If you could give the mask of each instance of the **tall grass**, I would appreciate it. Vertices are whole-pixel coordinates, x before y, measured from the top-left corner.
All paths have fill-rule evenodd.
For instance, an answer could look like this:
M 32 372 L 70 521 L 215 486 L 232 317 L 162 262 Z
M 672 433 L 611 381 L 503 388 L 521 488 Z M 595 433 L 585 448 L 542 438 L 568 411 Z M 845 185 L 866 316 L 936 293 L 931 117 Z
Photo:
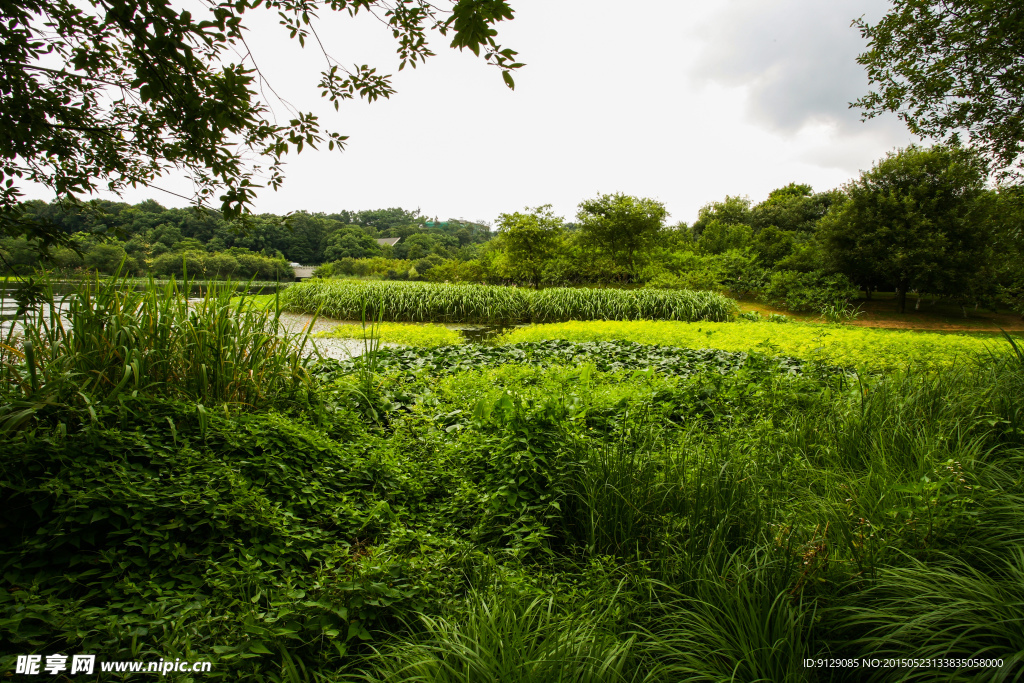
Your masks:
M 269 400 L 292 394 L 306 384 L 309 359 L 303 350 L 308 334 L 286 334 L 281 325 L 278 309 L 249 307 L 244 296 L 233 301 L 235 286 L 209 287 L 201 299 L 189 301 L 184 293 L 190 290 L 188 284 L 180 287 L 173 281 L 161 286 L 150 283 L 140 291 L 117 278 L 102 281 L 97 278 L 80 282 L 67 294 L 58 294 L 50 283 L 43 282 L 42 305 L 32 307 L 6 333 L 0 349 L 0 380 L 11 399 L 0 422 L 8 432 L 22 425 L 46 405 L 116 401 L 121 395 L 142 391 L 197 400 L 200 404 L 266 405 Z
M 339 319 L 360 320 L 364 304 L 375 312 L 380 311 L 382 321 L 403 322 L 475 323 L 519 322 L 528 318 L 527 290 L 513 288 L 463 284 L 443 284 L 380 282 L 356 282 L 329 280 L 317 280 L 295 284 L 282 293 L 281 300 L 284 310 L 309 313 L 319 310 L 323 316 Z
M 952 665 L 945 668 L 943 680 L 1020 681 L 1024 675 L 1024 550 L 1018 547 L 999 562 L 982 571 L 958 560 L 939 564 L 914 561 L 907 567 L 887 567 L 881 570 L 876 582 L 849 604 L 834 609 L 839 633 L 846 637 L 840 644 L 844 650 L 862 657 L 1001 661 L 1002 665 Z M 908 667 L 894 671 L 868 671 L 862 680 L 936 680 L 934 671 L 915 667 Z
M 736 309 L 734 302 L 717 293 L 706 291 L 640 289 L 636 290 L 551 288 L 530 293 L 531 322 L 540 323 L 574 320 L 670 320 L 691 322 L 698 321 L 727 321 L 734 316 Z
M 693 567 L 713 549 L 729 552 L 756 540 L 763 533 L 771 507 L 771 494 L 760 487 L 748 446 L 704 439 L 692 433 L 680 443 L 667 445 L 648 435 L 620 437 L 614 444 L 589 449 L 576 476 L 566 506 L 566 524 L 569 531 L 590 553 L 616 555 L 621 557 L 656 556 L 661 574 L 676 579 L 692 575 Z
M 383 282 L 356 282 L 320 280 L 296 284 L 283 291 L 281 301 L 286 310 L 302 312 L 320 311 L 324 316 L 342 319 L 359 319 L 362 303 L 367 300 L 373 308 L 383 306 L 383 321 L 458 323 L 502 323 L 549 322 L 577 319 L 633 320 L 654 319 L 689 321 L 707 320 L 722 321 L 731 319 L 737 309 L 735 302 L 717 293 L 663 290 L 606 290 L 553 288 L 537 291 L 515 288 L 480 285 Z
M 375 662 L 377 671 L 364 680 L 382 683 L 560 683 L 623 683 L 640 679 L 630 667 L 634 642 L 632 637 L 621 638 L 608 628 L 608 613 L 572 614 L 560 609 L 551 598 L 524 596 L 511 590 L 489 593 L 471 592 L 462 614 L 447 616 L 421 616 L 421 630 L 406 641 L 381 652 Z
M 668 586 L 655 608 L 659 615 L 641 629 L 643 639 L 639 649 L 646 655 L 649 681 L 748 681 L 788 683 L 808 680 L 810 676 L 803 660 L 817 653 L 813 635 L 814 606 L 793 596 L 789 588 L 793 573 L 785 564 L 754 554 L 747 556 L 733 554 L 722 562 L 713 560 L 701 563 L 698 576 L 680 587 Z

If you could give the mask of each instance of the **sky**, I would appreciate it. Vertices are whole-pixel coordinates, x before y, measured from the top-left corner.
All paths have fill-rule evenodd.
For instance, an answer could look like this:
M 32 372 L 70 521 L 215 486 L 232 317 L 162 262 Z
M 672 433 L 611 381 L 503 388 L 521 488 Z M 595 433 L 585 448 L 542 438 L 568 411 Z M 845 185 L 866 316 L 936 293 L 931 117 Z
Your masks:
M 309 149 L 289 157 L 282 190 L 261 189 L 253 206 L 256 213 L 325 212 L 395 207 L 420 210 L 424 215 L 495 223 L 498 215 L 546 204 L 571 221 L 581 200 L 618 192 L 663 201 L 673 222 L 693 222 L 700 207 L 733 194 L 761 202 L 771 190 L 798 181 L 821 191 L 841 186 L 893 150 L 918 141 L 893 114 L 865 121 L 848 104 L 869 91 L 864 69 L 855 61 L 866 45 L 851 21 L 859 16 L 874 22 L 887 10 L 887 0 L 649 0 L 641 4 L 601 0 L 510 0 L 516 18 L 499 25 L 498 43 L 516 50 L 526 66 L 515 72 L 516 90 L 506 88 L 499 71 L 471 53 L 452 50 L 440 35 L 431 43 L 436 56 L 417 68 L 396 73 L 392 98 L 373 102 L 347 100 L 336 113 L 315 87 L 325 60 L 316 48 L 290 40 L 271 12 L 246 14 L 247 40 L 265 80 L 282 99 L 299 110 L 316 112 L 325 128 L 351 136 L 343 153 Z M 398 68 L 391 32 L 374 17 L 325 13 L 316 25 L 327 52 L 344 64 L 368 64 L 390 74 Z M 151 197 L 167 207 L 186 206 L 188 201 L 151 187 L 126 191 L 120 200 L 135 203 Z M 192 188 L 183 177 L 168 176 L 155 185 L 188 196 Z M 44 187 L 26 188 L 26 198 L 53 199 Z M 287 107 L 275 98 L 270 101 L 277 115 L 288 117 Z

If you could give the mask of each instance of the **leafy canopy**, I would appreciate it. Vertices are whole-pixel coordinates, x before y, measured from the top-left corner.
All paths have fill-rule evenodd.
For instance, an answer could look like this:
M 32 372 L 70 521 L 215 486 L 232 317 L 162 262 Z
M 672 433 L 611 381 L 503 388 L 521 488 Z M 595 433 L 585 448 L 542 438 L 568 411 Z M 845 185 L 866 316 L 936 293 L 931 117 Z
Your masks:
M 936 146 L 929 149 L 912 146 L 891 154 L 845 187 L 848 199 L 823 219 L 820 227 L 821 235 L 835 267 L 863 287 L 887 283 L 896 286 L 901 313 L 905 307 L 906 294 L 909 289 L 959 296 L 983 262 L 987 225 L 984 197 L 987 166 L 976 152 L 954 147 Z
M 44 245 L 62 241 L 60 230 L 23 219 L 16 210 L 24 182 L 41 183 L 53 189 L 59 199 L 74 199 L 103 187 L 112 191 L 149 184 L 172 168 L 186 171 L 196 186 L 195 201 L 203 205 L 216 197 L 226 218 L 243 215 L 261 185 L 277 188 L 282 184 L 284 156 L 326 142 L 329 149 L 342 149 L 347 136 L 323 129 L 316 116 L 281 102 L 290 116 L 279 122 L 263 92 L 274 92 L 261 76 L 244 37 L 245 12 L 273 11 L 290 37 L 325 50 L 315 28 L 319 10 L 374 14 L 390 29 L 397 44 L 400 67 L 416 66 L 432 54 L 426 39 L 429 29 L 451 37 L 451 48 L 467 48 L 499 68 L 508 87 L 514 87 L 511 71 L 523 65 L 514 61 L 515 52 L 496 44 L 494 24 L 514 17 L 505 0 L 456 0 L 444 9 L 424 0 L 327 0 L 205 0 L 196 15 L 165 0 L 85 0 L 15 0 L 4 5 L 0 36 L 0 224 L 8 235 L 27 234 L 40 238 Z M 365 64 L 347 68 L 324 51 L 326 65 L 318 84 L 321 94 L 335 104 L 358 96 L 370 101 L 393 94 L 391 77 Z
M 1023 167 L 1024 135 L 1024 6 L 1017 0 L 893 0 L 891 11 L 874 26 L 861 19 L 854 22 L 869 41 L 869 49 L 857 59 L 867 68 L 870 82 L 878 88 L 854 103 L 869 119 L 887 111 L 898 113 L 913 133 L 957 143 L 959 133 L 965 130 L 972 143 L 980 147 L 1000 167 Z
M 669 215 L 662 202 L 646 198 L 639 198 L 619 193 L 599 196 L 579 203 L 577 218 L 585 242 L 605 252 L 630 276 L 635 276 L 638 268 L 664 227 L 664 220 Z
M 526 208 L 524 213 L 501 214 L 498 218 L 498 235 L 496 244 L 502 253 L 501 266 L 510 278 L 531 282 L 535 286 L 539 286 L 541 275 L 545 265 L 556 255 L 561 244 L 561 238 L 563 231 L 563 218 L 554 215 L 551 204 L 532 209 Z

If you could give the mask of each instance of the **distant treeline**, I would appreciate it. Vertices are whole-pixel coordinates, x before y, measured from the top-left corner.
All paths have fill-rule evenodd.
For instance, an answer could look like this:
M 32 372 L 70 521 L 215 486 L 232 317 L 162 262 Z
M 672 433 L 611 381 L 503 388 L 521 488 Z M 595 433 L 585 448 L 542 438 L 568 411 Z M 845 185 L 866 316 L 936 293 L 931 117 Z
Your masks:
M 407 273 L 414 261 L 433 255 L 436 260 L 474 258 L 476 247 L 492 236 L 487 225 L 458 220 L 439 221 L 401 208 L 319 214 L 300 212 L 285 216 L 266 214 L 247 217 L 244 223 L 225 221 L 218 212 L 205 209 L 167 209 L 151 199 L 135 205 L 99 200 L 72 207 L 30 200 L 22 205 L 23 219 L 58 225 L 70 239 L 69 245 L 52 249 L 49 260 L 43 265 L 37 245 L 25 239 L 0 238 L 0 269 L 23 273 L 41 265 L 68 271 L 83 269 L 112 273 L 124 262 L 124 271 L 137 275 L 151 273 L 159 276 L 188 274 L 206 278 L 255 277 L 262 279 L 287 279 L 294 276 L 290 262 L 313 266 L 342 259 L 381 258 L 407 260 L 402 273 Z M 376 243 L 378 238 L 402 238 L 394 247 Z

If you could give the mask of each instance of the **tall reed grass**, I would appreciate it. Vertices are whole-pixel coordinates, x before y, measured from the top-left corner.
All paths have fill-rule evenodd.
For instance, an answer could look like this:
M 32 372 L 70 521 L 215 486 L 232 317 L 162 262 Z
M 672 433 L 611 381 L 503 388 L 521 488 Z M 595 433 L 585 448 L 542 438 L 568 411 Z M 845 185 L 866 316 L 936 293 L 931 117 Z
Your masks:
M 5 332 L 0 349 L 0 382 L 10 398 L 0 418 L 0 428 L 10 431 L 24 425 L 38 411 L 49 405 L 116 401 L 119 396 L 142 391 L 191 399 L 205 405 L 226 404 L 260 406 L 301 389 L 308 381 L 308 354 L 303 353 L 308 333 L 288 334 L 281 325 L 278 308 L 248 307 L 245 296 L 232 301 L 235 286 L 209 287 L 202 298 L 190 301 L 185 294 L 190 288 L 171 281 L 161 287 L 151 282 L 140 290 L 120 279 L 80 281 L 69 293 L 59 294 L 51 284 L 43 281 L 42 304 L 31 308 Z
M 319 310 L 323 316 L 341 319 L 359 319 L 364 301 L 376 310 L 380 305 L 383 309 L 383 320 L 399 322 L 478 323 L 498 323 L 551 322 L 578 319 L 627 320 L 654 319 L 688 321 L 708 320 L 719 321 L 731 320 L 738 308 L 734 301 L 716 293 L 679 290 L 607 290 L 551 288 L 539 291 L 485 285 L 317 280 L 297 284 L 285 290 L 280 297 L 285 310 L 311 313 Z

